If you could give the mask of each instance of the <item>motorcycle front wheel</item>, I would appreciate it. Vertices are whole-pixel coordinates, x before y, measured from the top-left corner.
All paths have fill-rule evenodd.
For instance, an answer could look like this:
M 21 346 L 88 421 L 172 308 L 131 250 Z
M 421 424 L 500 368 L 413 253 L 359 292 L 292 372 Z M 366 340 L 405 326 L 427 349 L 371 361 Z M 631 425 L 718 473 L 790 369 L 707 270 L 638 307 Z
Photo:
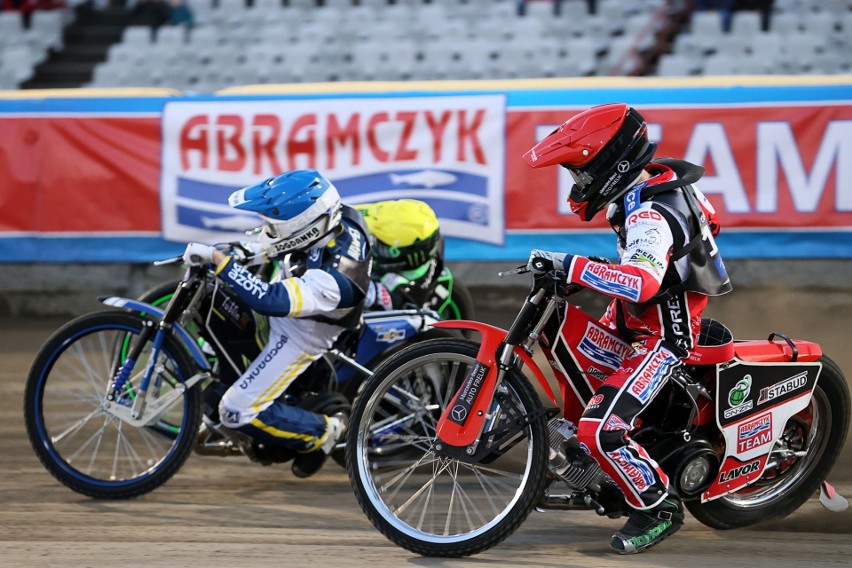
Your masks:
M 120 419 L 108 409 L 112 405 L 131 406 L 136 397 L 140 380 L 150 360 L 152 341 L 148 341 L 123 389 L 113 401 L 107 400 L 113 380 L 146 323 L 142 317 L 118 312 L 102 312 L 82 316 L 60 328 L 42 347 L 31 369 L 25 390 L 24 411 L 27 433 L 34 451 L 46 469 L 61 482 L 78 493 L 101 499 L 124 499 L 150 492 L 170 479 L 183 464 L 194 447 L 201 419 L 201 388 L 187 389 L 157 421 L 139 428 Z M 171 337 L 167 337 L 154 366 L 154 377 L 147 397 L 163 396 L 191 377 L 194 369 L 181 345 Z
M 496 397 L 488 411 L 488 430 L 501 427 L 520 417 L 537 416 L 497 452 L 473 463 L 448 457 L 439 452 L 436 428 L 441 414 L 476 361 L 478 345 L 465 339 L 434 339 L 407 348 L 381 365 L 365 386 L 354 407 L 347 440 L 347 459 L 350 481 L 361 507 L 378 530 L 399 546 L 425 556 L 459 557 L 478 553 L 494 546 L 512 534 L 528 515 L 540 498 L 544 486 L 548 454 L 545 418 L 541 412 L 541 403 L 526 378 L 515 370 L 506 373 L 502 382 L 503 396 Z
M 698 501 L 686 502 L 687 507 L 696 519 L 709 527 L 720 530 L 739 528 L 772 519 L 785 517 L 796 510 L 818 490 L 821 483 L 829 473 L 843 446 L 849 425 L 850 395 L 845 378 L 835 363 L 827 357 L 821 357 L 823 366 L 809 406 L 789 419 L 778 441 L 770 454 L 769 461 L 760 479 L 737 492 L 706 503 Z

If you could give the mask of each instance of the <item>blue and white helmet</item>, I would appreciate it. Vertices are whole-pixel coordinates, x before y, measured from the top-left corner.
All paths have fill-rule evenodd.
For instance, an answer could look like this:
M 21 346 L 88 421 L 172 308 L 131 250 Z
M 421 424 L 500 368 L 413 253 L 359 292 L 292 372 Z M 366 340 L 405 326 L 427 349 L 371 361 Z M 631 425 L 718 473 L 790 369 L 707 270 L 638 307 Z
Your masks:
M 274 257 L 298 250 L 307 250 L 327 243 L 334 237 L 333 230 L 341 223 L 341 201 L 337 190 L 334 185 L 315 170 L 292 170 L 235 192 L 229 198 L 229 204 L 234 208 L 258 213 L 267 223 L 261 228 L 259 240 L 268 246 L 268 256 Z

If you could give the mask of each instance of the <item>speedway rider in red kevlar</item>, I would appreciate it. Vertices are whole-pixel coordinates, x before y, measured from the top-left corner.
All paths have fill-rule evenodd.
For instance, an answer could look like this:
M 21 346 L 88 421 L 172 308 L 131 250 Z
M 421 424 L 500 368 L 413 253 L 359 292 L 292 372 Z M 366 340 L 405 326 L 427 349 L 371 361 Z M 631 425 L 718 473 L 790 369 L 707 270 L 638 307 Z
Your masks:
M 533 249 L 527 266 L 536 274 L 564 270 L 569 284 L 583 286 L 613 298 L 601 322 L 636 349 L 599 387 L 580 420 L 577 435 L 584 448 L 620 488 L 632 510 L 624 527 L 613 535 L 609 546 L 620 554 L 638 553 L 660 542 L 679 529 L 684 519 L 682 502 L 669 485 L 669 479 L 643 447 L 628 436 L 637 416 L 647 407 L 698 341 L 701 315 L 709 297 L 730 292 L 731 285 L 714 240 L 719 228 L 715 211 L 701 192 L 692 185 L 704 173 L 701 167 L 680 160 L 652 158 L 657 146 L 649 142 L 646 123 L 638 112 L 625 104 L 606 104 L 585 110 L 567 121 L 523 156 L 533 169 L 558 164 L 569 170 L 575 182 L 568 201 L 573 212 L 588 222 L 606 208 L 606 217 L 617 234 L 619 263 L 610 263 L 604 259 Z

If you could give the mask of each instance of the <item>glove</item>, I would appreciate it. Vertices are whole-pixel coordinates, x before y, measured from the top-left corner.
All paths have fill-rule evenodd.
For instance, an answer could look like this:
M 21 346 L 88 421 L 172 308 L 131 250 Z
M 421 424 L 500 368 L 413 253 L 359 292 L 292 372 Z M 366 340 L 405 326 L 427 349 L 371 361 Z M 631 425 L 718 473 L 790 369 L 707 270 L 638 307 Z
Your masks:
M 211 246 L 198 243 L 189 243 L 182 257 L 185 263 L 190 266 L 199 266 L 211 263 L 213 253 L 216 249 Z
M 532 249 L 527 265 L 527 269 L 537 274 L 547 273 L 553 270 L 564 270 L 564 261 L 568 255 L 564 253 L 551 252 L 538 249 Z
M 250 242 L 242 242 L 235 244 L 231 252 L 235 258 L 247 266 L 256 266 L 261 265 L 267 262 L 267 254 L 268 247 L 256 241 Z
M 605 257 L 600 256 L 596 256 L 592 255 L 594 256 L 589 256 L 587 257 L 590 261 L 598 263 L 607 264 L 612 264 L 611 260 Z

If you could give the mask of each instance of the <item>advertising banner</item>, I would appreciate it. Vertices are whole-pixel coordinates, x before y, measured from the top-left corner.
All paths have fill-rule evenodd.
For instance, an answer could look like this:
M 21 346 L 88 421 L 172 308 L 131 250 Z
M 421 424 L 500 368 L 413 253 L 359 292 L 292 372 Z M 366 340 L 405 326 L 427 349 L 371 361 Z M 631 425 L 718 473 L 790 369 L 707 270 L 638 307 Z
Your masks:
M 635 106 L 649 122 L 649 136 L 659 145 L 657 155 L 683 159 L 706 167 L 698 185 L 718 211 L 723 229 L 718 242 L 725 258 L 852 258 L 852 86 L 839 80 L 825 85 L 690 85 L 667 88 L 650 82 L 624 87 L 470 89 L 454 91 L 449 87 L 413 92 L 151 97 L 145 98 L 1 100 L 0 109 L 0 262 L 147 262 L 180 253 L 188 240 L 212 242 L 240 239 L 261 220 L 228 208 L 227 197 L 235 190 L 290 169 L 315 168 L 335 183 L 345 201 L 353 204 L 404 197 L 426 200 L 438 214 L 449 260 L 522 260 L 532 247 L 614 257 L 614 238 L 602 215 L 592 223 L 581 223 L 566 207 L 572 178 L 560 166 L 531 170 L 520 156 L 570 116 L 595 104 L 623 100 Z
M 335 184 L 345 203 L 356 204 L 388 199 L 409 198 L 427 201 L 440 218 L 442 234 L 500 245 L 504 236 L 504 188 L 505 96 L 495 95 L 462 97 L 454 96 L 296 101 L 179 101 L 167 103 L 163 114 L 163 156 L 160 188 L 163 236 L 168 240 L 213 242 L 245 239 L 244 231 L 262 224 L 258 217 L 236 212 L 228 206 L 227 198 L 233 191 L 291 169 L 316 169 Z

